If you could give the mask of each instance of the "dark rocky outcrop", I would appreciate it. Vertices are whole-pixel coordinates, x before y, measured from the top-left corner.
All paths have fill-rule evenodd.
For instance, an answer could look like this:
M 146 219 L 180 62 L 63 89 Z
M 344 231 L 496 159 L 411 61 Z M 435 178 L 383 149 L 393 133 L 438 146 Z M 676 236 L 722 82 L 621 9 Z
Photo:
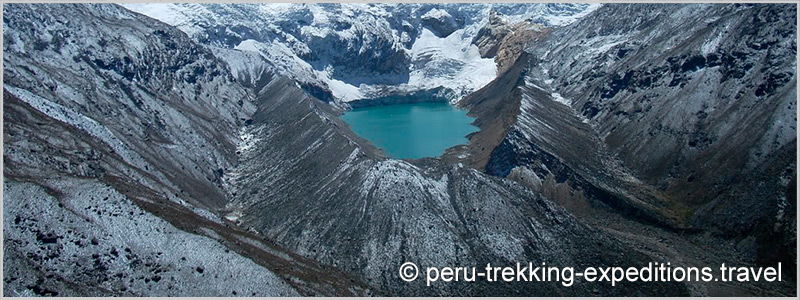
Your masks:
M 497 55 L 497 51 L 503 38 L 511 31 L 510 26 L 503 21 L 494 10 L 491 10 L 489 15 L 488 22 L 484 27 L 480 29 L 472 41 L 479 49 L 481 56 L 485 58 L 494 57 Z
M 522 53 L 524 48 L 529 44 L 536 43 L 539 38 L 551 30 L 539 24 L 532 23 L 527 20 L 513 24 L 506 24 L 494 11 L 490 11 L 489 21 L 484 27 L 480 29 L 472 42 L 478 47 L 482 57 L 493 57 L 498 67 L 498 75 L 506 72 L 517 60 Z
M 463 20 L 460 22 L 446 11 L 438 8 L 434 8 L 429 11 L 420 17 L 421 22 L 424 27 L 430 30 L 438 37 L 446 37 L 461 27 L 462 27 Z
M 572 25 L 554 30 L 525 48 L 531 58 L 515 63 L 528 65 L 520 97 L 508 98 L 521 107 L 514 124 L 504 129 L 504 138 L 493 149 L 485 167 L 488 173 L 506 176 L 547 195 L 596 226 L 640 234 L 642 230 L 608 222 L 599 210 L 618 211 L 631 220 L 680 233 L 675 238 L 682 239 L 701 231 L 735 244 L 735 251 L 745 254 L 742 263 L 768 265 L 779 261 L 795 270 L 796 223 L 786 221 L 786 207 L 794 207 L 796 176 L 795 154 L 796 144 L 795 5 L 684 5 L 680 4 L 634 5 L 606 5 Z M 722 253 L 727 246 L 709 237 L 710 248 Z M 781 286 L 783 293 L 792 294 L 791 283 Z

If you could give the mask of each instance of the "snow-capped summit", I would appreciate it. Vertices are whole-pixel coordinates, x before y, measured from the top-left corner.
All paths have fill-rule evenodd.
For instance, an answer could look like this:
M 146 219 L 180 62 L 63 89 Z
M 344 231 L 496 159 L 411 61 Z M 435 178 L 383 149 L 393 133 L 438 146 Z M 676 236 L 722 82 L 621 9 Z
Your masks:
M 452 101 L 458 101 L 465 95 L 483 86 L 496 77 L 497 68 L 492 57 L 480 57 L 478 47 L 471 43 L 479 30 L 487 24 L 490 11 L 496 11 L 508 23 L 528 22 L 551 26 L 565 26 L 597 8 L 598 4 L 251 4 L 148 4 L 124 4 L 125 7 L 177 27 L 199 42 L 213 47 L 234 49 L 259 53 L 274 66 L 276 72 L 294 79 L 307 88 L 313 87 L 317 92 L 312 94 L 324 100 L 347 101 L 383 96 L 375 91 L 405 92 L 441 88 L 447 91 L 445 96 Z

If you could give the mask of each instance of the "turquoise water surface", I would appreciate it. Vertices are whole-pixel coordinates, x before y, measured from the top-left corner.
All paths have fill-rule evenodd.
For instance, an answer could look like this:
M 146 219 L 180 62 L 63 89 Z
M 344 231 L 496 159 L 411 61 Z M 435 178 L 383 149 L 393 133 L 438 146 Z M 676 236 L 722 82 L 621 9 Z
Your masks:
M 357 108 L 343 114 L 341 118 L 348 123 L 357 134 L 370 141 L 388 155 L 394 158 L 410 158 L 437 157 L 443 154 L 444 150 L 450 147 L 468 142 L 466 135 L 479 130 L 476 126 L 469 124 L 474 120 L 466 115 L 467 111 L 457 109 L 445 102 L 425 102 L 421 103 L 398 104 Z

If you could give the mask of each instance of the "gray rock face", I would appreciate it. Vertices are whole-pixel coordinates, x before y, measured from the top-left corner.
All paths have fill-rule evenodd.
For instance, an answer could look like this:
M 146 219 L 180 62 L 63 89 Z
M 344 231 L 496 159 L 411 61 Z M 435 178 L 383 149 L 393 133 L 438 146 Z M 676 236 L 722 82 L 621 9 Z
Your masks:
M 464 25 L 460 23 L 451 15 L 447 11 L 436 8 L 433 8 L 421 16 L 420 19 L 424 27 L 430 30 L 438 37 L 446 37 Z
M 588 27 L 582 52 L 595 48 L 590 43 L 594 40 L 613 39 L 614 46 L 592 58 L 595 63 L 583 64 L 576 59 L 572 62 L 576 67 L 568 70 L 561 64 L 542 63 L 544 69 L 549 69 L 555 90 L 572 99 L 572 107 L 588 118 L 611 151 L 642 181 L 665 190 L 677 202 L 692 206 L 714 202 L 715 194 L 709 187 L 731 185 L 725 178 L 746 177 L 757 168 L 779 158 L 784 150 L 793 152 L 796 142 L 795 109 L 796 89 L 794 68 L 796 49 L 793 43 L 796 33 L 792 6 L 772 5 L 737 6 L 712 5 L 708 6 L 655 6 L 656 9 L 674 10 L 671 14 L 652 15 L 645 12 L 650 8 L 608 6 L 607 12 L 641 19 L 640 23 L 608 23 L 603 19 L 588 19 L 580 25 Z M 554 47 L 542 61 L 553 61 L 576 56 L 572 44 L 579 43 L 577 37 L 562 47 Z M 643 25 L 655 22 L 673 27 L 644 30 Z M 577 35 L 569 29 L 549 36 L 555 38 Z M 623 24 L 633 27 L 632 33 L 622 34 Z M 689 18 L 704 21 L 700 25 L 683 21 Z M 548 52 L 544 49 L 534 53 Z
M 487 173 L 512 177 L 540 189 L 550 177 L 557 183 L 565 183 L 595 202 L 594 206 L 608 205 L 638 219 L 670 228 L 710 231 L 737 241 L 753 238 L 759 240 L 752 262 L 794 264 L 796 226 L 785 222 L 787 207 L 793 207 L 796 176 L 795 156 L 796 142 L 795 5 L 606 5 L 572 25 L 554 30 L 526 50 L 531 54 L 520 97 L 520 113 L 515 124 L 509 127 L 505 138 L 494 151 L 486 167 Z
M 54 295 L 75 296 L 265 295 L 369 295 L 370 289 L 355 278 L 330 267 L 323 267 L 227 222 L 214 213 L 229 201 L 221 176 L 234 165 L 238 130 L 255 110 L 250 93 L 233 78 L 227 65 L 176 29 L 113 5 L 42 5 L 4 4 L 4 233 L 4 296 Z
M 488 22 L 484 27 L 480 29 L 472 41 L 479 49 L 482 57 L 493 57 L 495 56 L 502 40 L 511 30 L 510 26 L 503 21 L 497 14 L 495 11 L 490 11 Z
M 552 33 L 547 40 L 566 39 L 558 46 L 546 42 L 533 51 L 541 60 L 541 70 L 547 70 L 554 89 L 573 101 L 571 106 L 596 123 L 598 132 L 605 140 L 638 175 L 651 182 L 658 182 L 657 178 L 689 176 L 694 170 L 672 167 L 677 164 L 693 165 L 695 161 L 702 160 L 714 165 L 725 166 L 727 161 L 738 161 L 745 164 L 730 169 L 746 170 L 762 163 L 770 154 L 788 143 L 795 137 L 794 116 L 794 72 L 792 67 L 796 50 L 791 41 L 795 35 L 791 6 L 769 5 L 741 6 L 608 6 L 598 13 L 625 15 L 631 19 L 590 18 L 573 27 Z M 744 156 L 734 157 L 733 153 L 705 156 L 720 149 L 730 149 Z M 648 14 L 647 9 L 674 10 L 671 14 Z M 731 123 L 749 129 L 734 135 Z M 646 28 L 651 22 L 664 25 Z M 672 102 L 679 102 L 686 104 L 676 108 Z M 758 107 L 757 112 L 745 108 Z
M 70 15 L 42 6 L 22 6 L 12 5 L 3 9 L 8 13 L 6 18 L 4 86 L 23 89 L 105 126 L 136 158 L 131 163 L 157 178 L 172 183 L 171 188 L 197 205 L 208 208 L 224 206 L 226 199 L 217 170 L 229 169 L 235 157 L 234 150 L 237 129 L 254 109 L 246 90 L 235 82 L 226 65 L 205 48 L 194 43 L 180 31 L 161 23 L 140 20 L 140 16 L 115 6 L 63 6 L 75 15 Z M 208 120 L 216 120 L 212 127 Z M 76 19 L 89 20 L 80 23 Z

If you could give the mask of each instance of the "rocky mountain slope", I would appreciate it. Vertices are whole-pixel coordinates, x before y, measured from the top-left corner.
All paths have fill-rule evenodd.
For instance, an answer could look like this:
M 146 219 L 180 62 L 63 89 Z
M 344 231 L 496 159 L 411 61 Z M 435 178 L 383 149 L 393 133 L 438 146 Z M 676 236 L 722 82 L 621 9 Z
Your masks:
M 795 174 L 793 154 L 796 142 L 796 48 L 795 7 L 790 5 L 734 5 L 668 6 L 611 6 L 603 9 L 606 15 L 626 15 L 625 19 L 596 17 L 586 20 L 570 29 L 557 30 L 530 51 L 539 60 L 531 72 L 532 81 L 550 90 L 557 101 L 559 95 L 590 124 L 610 152 L 624 164 L 636 178 L 663 191 L 666 197 L 688 210 L 677 212 L 687 217 L 708 204 L 721 207 L 740 202 L 722 194 L 729 188 L 763 171 L 763 166 L 778 163 L 791 170 L 770 175 L 788 180 Z M 753 195 L 744 197 L 772 206 L 787 202 Z M 674 11 L 670 13 L 653 13 L 649 10 Z M 665 24 L 657 27 L 644 27 L 651 23 Z M 700 225 L 699 214 L 692 225 Z M 547 41 L 561 40 L 558 46 Z M 786 182 L 773 187 L 785 186 Z
M 395 275 L 401 264 L 409 260 L 421 266 L 446 265 L 482 266 L 487 263 L 509 265 L 519 261 L 540 261 L 555 265 L 574 265 L 583 266 L 645 263 L 648 259 L 586 226 L 547 199 L 512 182 L 453 164 L 444 164 L 437 160 L 402 161 L 383 158 L 351 132 L 328 105 L 308 96 L 288 83 L 275 82 L 257 97 L 258 109 L 244 134 L 249 138 L 240 147 L 242 155 L 239 166 L 229 177 L 236 194 L 228 215 L 303 255 L 357 274 L 371 284 L 392 295 L 577 295 L 595 293 L 607 295 L 638 294 L 683 294 L 688 292 L 681 285 L 661 284 L 612 286 L 579 282 L 567 290 L 558 282 L 505 284 L 452 282 L 426 287 L 422 279 L 408 284 Z
M 369 294 L 372 290 L 401 295 L 581 294 L 593 291 L 607 295 L 668 293 L 681 294 L 687 290 L 667 284 L 644 287 L 634 283 L 611 287 L 581 283 L 566 291 L 557 282 L 495 286 L 461 284 L 425 289 L 422 280 L 408 285 L 394 277 L 396 266 L 404 260 L 433 265 L 443 261 L 475 265 L 486 262 L 509 264 L 520 259 L 564 265 L 606 266 L 644 263 L 649 258 L 635 253 L 624 258 L 625 246 L 584 225 L 546 199 L 506 180 L 431 160 L 409 163 L 379 156 L 336 118 L 336 108 L 309 96 L 292 81 L 271 75 L 258 57 L 215 49 L 218 56 L 250 64 L 227 64 L 174 29 L 111 5 L 5 5 L 4 184 L 5 295 L 295 295 L 330 295 Z M 373 288 L 358 282 L 365 279 Z
M 125 5 L 164 23 L 115 5 L 46 5 L 4 4 L 4 295 L 344 295 L 457 296 L 790 295 L 796 292 L 793 279 L 779 284 L 617 283 L 577 281 L 567 289 L 560 283 L 439 282 L 427 287 L 423 278 L 407 283 L 396 275 L 404 261 L 426 266 L 513 265 L 520 261 L 572 267 L 641 266 L 657 260 L 696 266 L 728 264 L 767 265 L 779 261 L 794 268 L 796 149 L 795 6 L 787 5 L 427 5 L 225 5 L 219 4 Z M 338 118 L 346 100 L 377 98 L 392 102 L 407 93 L 438 93 L 471 110 L 482 130 L 441 158 L 396 160 L 385 157 Z
M 463 103 L 476 115 L 483 131 L 472 137 L 466 162 L 491 174 L 511 178 L 551 198 L 593 224 L 620 230 L 597 209 L 621 212 L 625 217 L 673 231 L 707 233 L 726 239 L 725 245 L 740 253 L 746 263 L 774 264 L 780 261 L 795 270 L 796 216 L 796 101 L 796 34 L 794 5 L 604 5 L 593 14 L 569 26 L 558 28 L 528 43 L 525 56 L 511 70 L 483 89 L 466 98 Z M 513 120 L 494 114 L 497 110 L 513 112 Z M 503 132 L 501 140 L 483 130 Z
M 236 162 L 235 147 L 239 140 L 238 130 L 255 110 L 252 94 L 236 82 L 227 65 L 176 29 L 113 5 L 39 5 L 5 4 L 4 9 L 4 271 L 4 296 L 53 295 L 65 296 L 90 295 L 295 295 L 368 294 L 370 289 L 352 277 L 306 259 L 227 222 L 213 212 L 230 201 L 220 178 Z

